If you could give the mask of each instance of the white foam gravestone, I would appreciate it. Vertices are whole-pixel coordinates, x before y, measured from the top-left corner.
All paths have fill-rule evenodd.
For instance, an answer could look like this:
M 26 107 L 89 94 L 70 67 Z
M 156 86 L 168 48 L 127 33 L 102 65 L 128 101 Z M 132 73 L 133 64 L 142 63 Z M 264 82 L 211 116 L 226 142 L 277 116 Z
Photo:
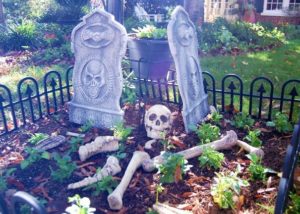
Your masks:
M 72 50 L 75 55 L 75 64 L 73 74 L 73 79 L 74 94 L 73 98 L 69 104 L 69 117 L 70 121 L 80 124 L 90 121 L 94 127 L 109 128 L 113 126 L 117 123 L 122 122 L 124 114 L 120 106 L 120 99 L 122 91 L 123 78 L 121 68 L 121 62 L 122 58 L 125 54 L 127 42 L 127 34 L 125 29 L 122 25 L 115 21 L 113 16 L 103 10 L 99 9 L 83 17 L 83 21 L 74 28 L 72 32 L 71 41 Z
M 168 27 L 168 39 L 171 53 L 174 59 L 176 69 L 176 73 L 179 89 L 183 104 L 182 114 L 186 132 L 190 131 L 191 127 L 200 122 L 202 122 L 209 112 L 209 107 L 207 99 L 207 95 L 204 90 L 202 73 L 199 61 L 198 51 L 197 47 L 198 47 L 197 35 L 196 30 L 187 13 L 181 6 L 177 6 L 173 12 Z

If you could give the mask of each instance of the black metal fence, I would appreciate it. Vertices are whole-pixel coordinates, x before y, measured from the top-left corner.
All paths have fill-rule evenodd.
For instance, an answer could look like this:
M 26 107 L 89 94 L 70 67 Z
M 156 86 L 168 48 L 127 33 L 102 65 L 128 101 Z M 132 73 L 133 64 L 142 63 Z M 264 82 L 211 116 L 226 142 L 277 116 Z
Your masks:
M 283 171 L 279 186 L 277 198 L 275 208 L 275 214 L 283 214 L 287 203 L 289 194 L 292 186 L 293 186 L 293 181 L 294 171 L 297 164 L 300 148 L 300 119 L 297 125 L 295 125 L 291 143 L 288 147 L 284 162 Z
M 281 86 L 279 95 L 274 94 L 275 86 L 271 80 L 265 77 L 261 77 L 255 78 L 247 88 L 239 76 L 232 74 L 226 75 L 218 82 L 213 75 L 207 72 L 203 72 L 204 80 L 204 88 L 209 97 L 209 103 L 214 106 L 219 108 L 222 112 L 233 108 L 237 111 L 242 111 L 248 113 L 254 117 L 266 119 L 270 120 L 274 111 L 285 111 L 289 116 L 290 120 L 297 118 L 300 111 L 300 97 L 297 90 L 300 88 L 300 80 L 288 80 Z M 63 75 L 56 71 L 51 71 L 45 74 L 42 80 L 38 81 L 30 76 L 23 79 L 18 83 L 16 92 L 12 92 L 8 87 L 0 83 L 0 137 L 15 130 L 30 121 L 34 122 L 45 116 L 57 112 L 65 103 L 71 100 L 71 93 L 72 89 L 71 78 L 72 68 L 69 68 Z M 141 79 L 130 80 L 136 85 L 136 94 L 138 98 L 145 100 L 149 99 L 167 103 L 182 104 L 177 84 L 175 80 L 175 71 L 170 70 L 168 79 L 153 80 Z M 275 88 L 279 90 L 279 85 Z

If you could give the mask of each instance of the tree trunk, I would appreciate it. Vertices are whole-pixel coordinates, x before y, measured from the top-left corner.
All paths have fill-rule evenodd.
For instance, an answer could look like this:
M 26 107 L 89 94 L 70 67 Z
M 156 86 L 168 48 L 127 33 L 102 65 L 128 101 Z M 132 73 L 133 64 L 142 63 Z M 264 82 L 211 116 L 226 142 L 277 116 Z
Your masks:
M 197 26 L 201 25 L 202 22 L 203 24 L 204 18 L 204 0 L 184 0 L 184 7 L 185 9 L 188 13 L 191 19 Z
M 3 7 L 3 2 L 4 1 L 0 0 L 0 24 L 5 24 L 4 12 Z

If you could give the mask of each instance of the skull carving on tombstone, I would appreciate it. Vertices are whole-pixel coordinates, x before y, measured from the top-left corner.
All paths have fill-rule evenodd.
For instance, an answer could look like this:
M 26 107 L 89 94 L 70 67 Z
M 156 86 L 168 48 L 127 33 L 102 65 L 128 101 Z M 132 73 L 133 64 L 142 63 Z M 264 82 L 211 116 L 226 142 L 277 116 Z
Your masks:
M 171 112 L 167 107 L 163 105 L 158 104 L 153 106 L 147 111 L 146 110 L 145 119 L 145 127 L 147 132 L 147 136 L 153 139 L 164 139 L 164 135 L 168 133 L 171 129 L 172 123 L 172 117 Z
M 101 88 L 105 83 L 104 77 L 105 73 L 104 71 L 105 69 L 104 65 L 99 61 L 97 60 L 92 60 L 88 62 L 83 73 L 83 81 L 84 85 L 88 86 L 86 90 L 88 96 L 94 99 L 98 97 L 100 93 L 101 89 Z

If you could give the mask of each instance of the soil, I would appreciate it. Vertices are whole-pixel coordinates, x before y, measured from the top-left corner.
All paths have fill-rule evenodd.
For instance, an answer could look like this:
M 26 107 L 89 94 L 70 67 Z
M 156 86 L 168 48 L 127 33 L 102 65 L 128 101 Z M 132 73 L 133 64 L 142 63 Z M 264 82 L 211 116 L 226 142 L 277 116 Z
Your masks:
M 172 206 L 198 213 L 236 213 L 240 211 L 251 213 L 268 213 L 259 205 L 274 206 L 280 177 L 275 174 L 268 174 L 268 181 L 250 181 L 250 175 L 247 169 L 250 163 L 245 154 L 239 147 L 235 147 L 231 150 L 223 151 L 226 159 L 220 170 L 216 170 L 199 167 L 199 161 L 195 158 L 187 161 L 192 166 L 190 171 L 178 183 L 170 184 L 164 184 L 164 191 L 159 194 L 159 201 L 168 203 Z M 90 197 L 93 207 L 97 208 L 97 213 L 126 213 L 131 214 L 146 213 L 155 202 L 155 187 L 159 182 L 159 177 L 156 172 L 146 173 L 141 168 L 136 171 L 123 198 L 123 210 L 115 212 L 109 209 L 107 198 L 108 193 L 103 193 L 98 196 L 93 196 L 91 190 L 85 191 L 81 189 L 73 190 L 67 190 L 67 184 L 81 180 L 87 175 L 93 175 L 98 167 L 103 166 L 109 153 L 95 155 L 84 162 L 80 162 L 77 153 L 71 153 L 72 160 L 76 162 L 77 168 L 70 179 L 66 179 L 62 184 L 52 180 L 49 166 L 55 169 L 55 164 L 53 160 L 42 160 L 24 170 L 20 169 L 18 164 L 10 163 L 10 167 L 17 167 L 15 173 L 7 179 L 9 191 L 6 191 L 6 200 L 9 201 L 9 193 L 13 190 L 23 190 L 39 198 L 44 198 L 48 202 L 46 206 L 48 213 L 62 213 L 68 205 L 67 198 L 77 194 L 83 197 Z M 68 111 L 63 109 L 58 113 L 43 119 L 33 124 L 28 124 L 23 128 L 4 137 L 0 138 L 0 161 L 13 152 L 26 156 L 23 150 L 31 133 L 61 134 L 65 136 L 67 131 L 79 132 L 79 125 L 68 122 Z M 251 186 L 243 188 L 235 211 L 219 209 L 213 201 L 210 190 L 216 172 L 229 170 L 234 171 L 239 163 L 242 167 L 242 172 L 239 176 L 249 181 Z M 257 121 L 254 127 L 261 130 L 261 138 L 265 155 L 263 161 L 264 166 L 268 167 L 278 172 L 281 172 L 286 149 L 291 139 L 291 135 L 283 135 L 264 125 L 266 121 Z M 137 106 L 125 105 L 125 124 L 133 128 L 132 134 L 125 143 L 125 149 L 126 157 L 119 162 L 123 170 L 115 178 L 120 181 L 135 150 L 143 150 L 144 145 L 149 139 L 144 128 L 141 124 L 143 112 L 139 111 Z M 199 144 L 199 137 L 194 133 L 185 133 L 181 114 L 176 106 L 169 106 L 175 118 L 169 137 L 176 136 L 184 143 L 186 149 Z M 221 123 L 222 134 L 229 130 L 235 130 L 240 140 L 244 139 L 247 132 L 231 126 L 229 120 L 233 116 L 225 113 Z M 92 140 L 97 136 L 112 135 L 113 131 L 94 128 L 88 132 L 86 141 Z M 160 142 L 154 144 L 154 150 L 145 150 L 153 157 L 159 155 L 163 148 Z M 66 153 L 70 146 L 66 143 L 57 148 L 48 152 Z M 175 152 L 185 149 L 177 147 L 170 152 Z

